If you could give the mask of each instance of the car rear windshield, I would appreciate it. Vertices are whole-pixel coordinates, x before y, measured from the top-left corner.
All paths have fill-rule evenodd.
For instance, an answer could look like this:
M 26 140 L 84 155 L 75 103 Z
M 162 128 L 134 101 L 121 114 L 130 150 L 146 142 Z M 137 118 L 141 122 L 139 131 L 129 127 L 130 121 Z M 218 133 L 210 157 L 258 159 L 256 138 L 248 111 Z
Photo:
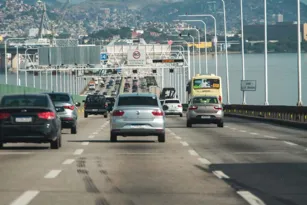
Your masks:
M 20 96 L 4 96 L 1 101 L 1 107 L 48 107 L 48 98 L 45 96 L 31 96 L 24 95 Z
M 181 102 L 178 100 L 166 100 L 165 103 L 176 103 L 177 104 Z
M 105 97 L 102 95 L 90 95 L 92 96 L 87 96 L 86 101 L 86 103 L 104 103 L 105 101 Z
M 158 101 L 156 97 L 152 96 L 130 96 L 128 97 L 119 97 L 118 106 L 158 106 Z
M 109 103 L 114 103 L 115 102 L 115 98 L 106 98 L 106 101 Z
M 193 103 L 200 104 L 205 104 L 209 103 L 214 104 L 218 104 L 219 102 L 217 98 L 215 97 L 198 97 L 193 99 Z
M 70 99 L 69 95 L 65 94 L 48 94 L 53 102 L 69 102 L 70 100 Z

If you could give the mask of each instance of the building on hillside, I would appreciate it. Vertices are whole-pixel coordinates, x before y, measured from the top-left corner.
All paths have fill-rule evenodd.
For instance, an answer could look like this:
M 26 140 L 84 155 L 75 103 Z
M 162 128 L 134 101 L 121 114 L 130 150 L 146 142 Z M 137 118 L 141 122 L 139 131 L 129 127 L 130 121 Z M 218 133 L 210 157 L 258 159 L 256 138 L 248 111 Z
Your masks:
M 268 25 L 268 40 L 285 41 L 297 41 L 297 24 L 295 23 L 290 23 L 282 22 L 284 23 L 279 23 L 272 25 Z M 246 40 L 257 41 L 263 41 L 264 39 L 264 25 L 248 25 L 244 26 L 244 37 Z M 305 24 L 301 24 L 301 38 L 305 41 L 307 41 L 307 23 L 303 23 Z

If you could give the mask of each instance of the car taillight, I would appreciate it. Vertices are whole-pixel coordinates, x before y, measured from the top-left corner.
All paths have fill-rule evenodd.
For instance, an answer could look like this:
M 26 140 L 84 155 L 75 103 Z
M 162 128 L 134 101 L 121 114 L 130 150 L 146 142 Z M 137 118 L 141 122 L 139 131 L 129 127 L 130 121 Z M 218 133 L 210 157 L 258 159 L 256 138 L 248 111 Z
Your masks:
M 223 110 L 223 108 L 221 107 L 214 107 L 215 110 Z
M 86 104 L 84 104 L 84 108 L 86 108 Z
M 193 106 L 189 107 L 189 110 L 194 110 L 198 109 L 198 106 Z
M 221 103 L 222 101 L 222 97 L 220 95 L 218 98 Z
M 112 116 L 123 116 L 124 115 L 124 111 L 120 110 L 115 110 L 114 112 L 113 110 Z
M 163 112 L 160 110 L 155 110 L 151 112 L 153 113 L 152 114 L 155 116 L 163 116 Z
M 179 103 L 178 107 L 182 107 L 181 103 L 180 105 Z
M 55 115 L 56 116 L 54 112 L 41 112 L 37 114 L 39 118 L 43 119 L 52 120 L 50 119 L 55 119 Z
M 66 109 L 74 110 L 76 108 L 72 105 L 68 105 L 70 106 L 64 106 L 65 110 Z
M 10 115 L 9 113 L 0 113 L 0 120 L 7 119 L 11 116 Z
M 108 107 L 108 103 L 105 103 L 105 107 Z

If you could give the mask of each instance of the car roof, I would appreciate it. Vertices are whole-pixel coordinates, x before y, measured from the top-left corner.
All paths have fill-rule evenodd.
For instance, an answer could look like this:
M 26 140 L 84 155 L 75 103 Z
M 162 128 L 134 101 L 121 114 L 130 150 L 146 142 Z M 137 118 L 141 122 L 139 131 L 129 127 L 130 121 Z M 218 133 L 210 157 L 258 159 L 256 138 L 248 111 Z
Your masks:
M 132 93 L 126 94 L 128 93 L 124 94 L 120 94 L 119 97 L 135 97 L 139 96 L 146 97 L 156 97 L 156 95 L 151 93 Z
M 52 94 L 62 94 L 71 95 L 69 93 L 63 92 L 47 92 L 42 94 L 49 94 L 47 95 Z
M 201 96 L 195 96 L 191 98 L 197 98 L 206 97 L 217 98 L 217 96 L 213 95 L 205 95 Z

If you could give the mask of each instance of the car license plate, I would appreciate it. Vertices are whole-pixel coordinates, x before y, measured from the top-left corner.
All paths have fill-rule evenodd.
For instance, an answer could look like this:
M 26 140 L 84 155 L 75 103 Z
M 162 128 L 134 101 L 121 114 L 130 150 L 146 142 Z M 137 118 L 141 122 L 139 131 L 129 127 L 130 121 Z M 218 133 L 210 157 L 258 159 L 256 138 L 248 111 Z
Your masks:
M 98 109 L 92 109 L 92 111 L 98 111 Z
M 20 123 L 28 122 L 32 122 L 32 117 L 18 117 L 14 120 L 17 122 L 22 122 Z
M 134 129 L 140 129 L 145 128 L 145 126 L 139 125 L 132 125 L 131 128 Z
M 210 118 L 210 116 L 201 116 L 202 119 L 206 119 Z

